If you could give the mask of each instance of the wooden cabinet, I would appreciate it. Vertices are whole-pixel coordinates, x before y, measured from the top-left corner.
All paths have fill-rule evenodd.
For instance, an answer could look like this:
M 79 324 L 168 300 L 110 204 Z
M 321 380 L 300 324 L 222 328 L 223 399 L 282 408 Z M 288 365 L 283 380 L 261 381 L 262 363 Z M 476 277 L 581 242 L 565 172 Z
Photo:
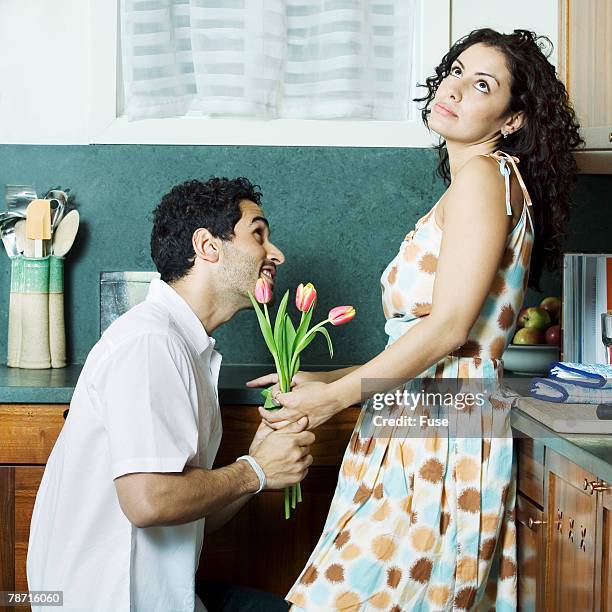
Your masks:
M 612 611 L 612 491 L 594 475 L 569 461 L 546 446 L 546 441 L 517 436 L 515 443 L 518 471 L 517 520 L 519 609 L 526 611 Z M 302 487 L 304 500 L 289 521 L 283 518 L 283 492 L 264 492 L 256 497 L 220 532 L 207 535 L 197 577 L 230 581 L 284 595 L 303 568 L 322 530 L 336 484 L 339 467 L 360 408 L 353 408 L 345 411 L 319 428 L 313 450 L 314 462 Z M 66 405 L 0 405 L 0 590 L 27 589 L 26 560 L 32 509 L 48 456 L 63 425 Z M 252 406 L 224 406 L 222 410 L 224 434 L 215 465 L 225 465 L 246 452 L 259 422 L 258 410 Z
M 612 488 L 594 475 L 545 446 L 542 441 L 516 436 L 515 443 L 518 471 L 518 489 L 516 513 L 518 556 L 518 596 L 519 610 L 526 611 L 583 612 L 612 612 Z
M 284 596 L 304 567 L 322 531 L 337 482 L 339 467 L 360 409 L 350 408 L 316 429 L 316 441 L 312 448 L 313 462 L 307 477 L 302 484 L 303 501 L 299 504 L 289 520 L 284 519 L 283 492 L 264 491 L 250 501 L 238 515 L 218 532 L 206 536 L 202 558 L 196 578 L 230 581 L 235 584 L 260 588 Z M 224 431 L 221 445 L 214 466 L 227 465 L 246 452 L 260 421 L 256 408 L 247 406 L 224 406 L 222 410 Z
M 533 612 L 544 609 L 545 562 L 546 556 L 546 522 L 543 508 L 544 502 L 545 448 L 541 442 L 528 438 L 518 437 L 515 441 L 518 473 L 516 518 L 517 534 L 518 605 L 521 612 Z
M 559 77 L 564 81 L 580 122 L 582 135 L 586 142 L 587 152 L 577 154 L 577 161 L 582 172 L 612 173 L 612 39 L 610 35 L 612 28 L 612 2 L 608 0 L 560 0 L 559 5 L 560 14 L 559 43 Z
M 303 568 L 321 533 L 336 485 L 339 466 L 359 412 L 359 408 L 352 408 L 335 417 L 318 429 L 316 443 L 312 446 L 313 462 L 307 478 L 302 484 L 303 502 L 299 504 L 290 520 L 284 520 L 283 492 L 267 491 L 257 496 L 229 523 L 219 532 L 206 537 L 197 577 L 224 580 L 284 595 Z M 0 590 L 27 590 L 26 561 L 32 511 L 46 462 L 64 423 L 67 405 L 12 405 L 0 405 Z M 222 406 L 224 436 L 214 465 L 227 465 L 246 452 L 260 421 L 256 406 Z
M 609 485 L 605 491 L 601 491 L 601 506 L 598 518 L 602 527 L 599 531 L 600 537 L 598 543 L 599 552 L 597 556 L 599 563 L 598 579 L 596 581 L 596 599 L 599 604 L 599 609 L 603 612 L 612 612 L 612 489 Z
M 593 475 L 554 452 L 549 450 L 546 457 L 547 479 L 546 490 L 548 549 L 546 564 L 546 603 L 549 610 L 591 610 L 598 609 L 595 605 L 595 597 L 597 558 L 596 552 L 597 516 L 597 507 L 598 495 L 594 495 L 589 489 L 589 484 L 597 480 Z

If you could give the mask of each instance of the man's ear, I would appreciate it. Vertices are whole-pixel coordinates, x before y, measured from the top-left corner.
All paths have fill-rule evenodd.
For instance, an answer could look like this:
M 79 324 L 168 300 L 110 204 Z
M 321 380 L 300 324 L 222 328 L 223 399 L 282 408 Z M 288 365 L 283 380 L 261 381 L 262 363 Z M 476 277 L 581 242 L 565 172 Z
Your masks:
M 218 261 L 220 253 L 220 247 L 219 240 L 213 236 L 206 228 L 198 228 L 194 233 L 192 237 L 192 245 L 194 250 L 195 256 L 215 264 Z

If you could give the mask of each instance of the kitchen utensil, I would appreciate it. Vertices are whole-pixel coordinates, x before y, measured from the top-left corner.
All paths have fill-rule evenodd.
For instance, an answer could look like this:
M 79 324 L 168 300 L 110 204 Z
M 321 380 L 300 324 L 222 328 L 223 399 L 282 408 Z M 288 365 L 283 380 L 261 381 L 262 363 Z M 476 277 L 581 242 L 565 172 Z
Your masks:
M 67 213 L 57 228 L 53 238 L 52 250 L 53 254 L 59 257 L 65 256 L 73 245 L 79 226 L 80 218 L 77 210 L 73 210 Z
M 36 190 L 30 185 L 5 185 L 5 199 L 8 211 L 17 212 L 21 213 L 25 218 L 25 212 L 27 207 L 31 201 L 37 198 Z
M 4 221 L 0 226 L 0 235 L 6 251 L 9 257 L 12 258 L 18 255 L 19 253 L 16 243 L 16 237 L 14 228 L 16 223 L 19 218 L 12 218 Z
M 25 253 L 26 247 L 26 219 L 19 219 L 15 224 L 15 236 L 17 251 L 21 254 Z
M 26 234 L 27 238 L 35 240 L 35 257 L 39 258 L 45 256 L 43 241 L 51 239 L 51 218 L 49 200 L 39 199 L 34 199 L 28 206 L 26 212 Z
M 61 221 L 63 217 L 65 208 L 65 203 L 63 200 L 55 198 L 50 198 L 51 218 L 51 229 L 52 233 L 53 233 Z

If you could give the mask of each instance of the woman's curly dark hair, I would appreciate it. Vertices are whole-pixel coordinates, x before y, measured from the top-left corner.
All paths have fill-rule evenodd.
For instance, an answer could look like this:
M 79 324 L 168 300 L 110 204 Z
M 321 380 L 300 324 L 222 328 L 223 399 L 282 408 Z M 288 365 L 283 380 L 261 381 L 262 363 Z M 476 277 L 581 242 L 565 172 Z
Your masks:
M 259 205 L 262 196 L 259 185 L 253 185 L 248 179 L 241 177 L 234 179 L 212 177 L 208 181 L 190 180 L 175 186 L 164 196 L 153 212 L 153 226 L 151 236 L 151 256 L 163 281 L 171 282 L 185 276 L 194 265 L 194 252 L 192 244 L 193 233 L 199 228 L 206 228 L 214 237 L 230 241 L 234 235 L 234 229 L 242 215 L 240 204 L 241 200 L 249 200 Z
M 524 111 L 524 121 L 522 127 L 504 139 L 501 135 L 497 143 L 497 148 L 519 158 L 521 171 L 534 204 L 532 209 L 536 234 L 530 266 L 529 285 L 540 291 L 539 282 L 543 268 L 554 269 L 561 263 L 561 243 L 566 234 L 571 205 L 570 194 L 576 178 L 576 166 L 572 150 L 584 143 L 579 133 L 579 126 L 564 84 L 557 78 L 554 66 L 547 60 L 552 50 L 552 43 L 548 38 L 527 30 L 517 29 L 511 34 L 503 34 L 488 28 L 473 31 L 456 42 L 435 69 L 436 75 L 426 79 L 427 95 L 413 101 L 425 103 L 421 110 L 422 119 L 427 126 L 430 107 L 440 83 L 450 72 L 453 63 L 464 50 L 475 44 L 480 43 L 499 50 L 504 54 L 511 77 L 508 114 Z M 451 179 L 446 143 L 442 139 L 437 147 L 439 154 L 438 173 L 448 185 Z

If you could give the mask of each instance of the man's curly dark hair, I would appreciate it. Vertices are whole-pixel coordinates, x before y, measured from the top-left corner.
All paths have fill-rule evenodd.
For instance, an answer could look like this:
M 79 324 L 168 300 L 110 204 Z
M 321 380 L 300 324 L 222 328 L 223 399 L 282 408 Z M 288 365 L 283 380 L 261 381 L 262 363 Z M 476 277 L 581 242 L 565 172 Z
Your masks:
M 529 285 L 538 291 L 542 268 L 557 269 L 561 262 L 561 243 L 566 234 L 571 204 L 570 194 L 576 178 L 576 164 L 571 150 L 585 143 L 579 135 L 579 126 L 564 84 L 557 78 L 554 66 L 547 60 L 552 50 L 552 43 L 548 38 L 527 30 L 517 29 L 511 34 L 503 34 L 488 28 L 473 31 L 456 42 L 435 69 L 436 75 L 426 79 L 427 94 L 415 102 L 426 102 L 421 109 L 422 119 L 427 126 L 430 107 L 441 81 L 448 75 L 455 60 L 464 50 L 479 42 L 504 53 L 511 78 L 508 114 L 523 111 L 524 119 L 522 127 L 504 139 L 501 134 L 496 148 L 519 158 L 521 171 L 534 204 L 532 211 L 536 233 L 530 268 Z M 438 173 L 448 185 L 451 179 L 446 143 L 442 139 L 437 147 L 439 154 Z
M 230 241 L 234 235 L 234 229 L 242 215 L 240 204 L 241 200 L 249 200 L 260 205 L 262 194 L 258 185 L 253 185 L 248 179 L 241 177 L 234 179 L 214 177 L 205 182 L 198 180 L 190 180 L 175 186 L 164 196 L 153 212 L 153 226 L 151 236 L 151 256 L 163 281 L 171 282 L 182 278 L 194 265 L 194 250 L 192 244 L 193 233 L 199 228 L 206 228 L 214 237 Z

